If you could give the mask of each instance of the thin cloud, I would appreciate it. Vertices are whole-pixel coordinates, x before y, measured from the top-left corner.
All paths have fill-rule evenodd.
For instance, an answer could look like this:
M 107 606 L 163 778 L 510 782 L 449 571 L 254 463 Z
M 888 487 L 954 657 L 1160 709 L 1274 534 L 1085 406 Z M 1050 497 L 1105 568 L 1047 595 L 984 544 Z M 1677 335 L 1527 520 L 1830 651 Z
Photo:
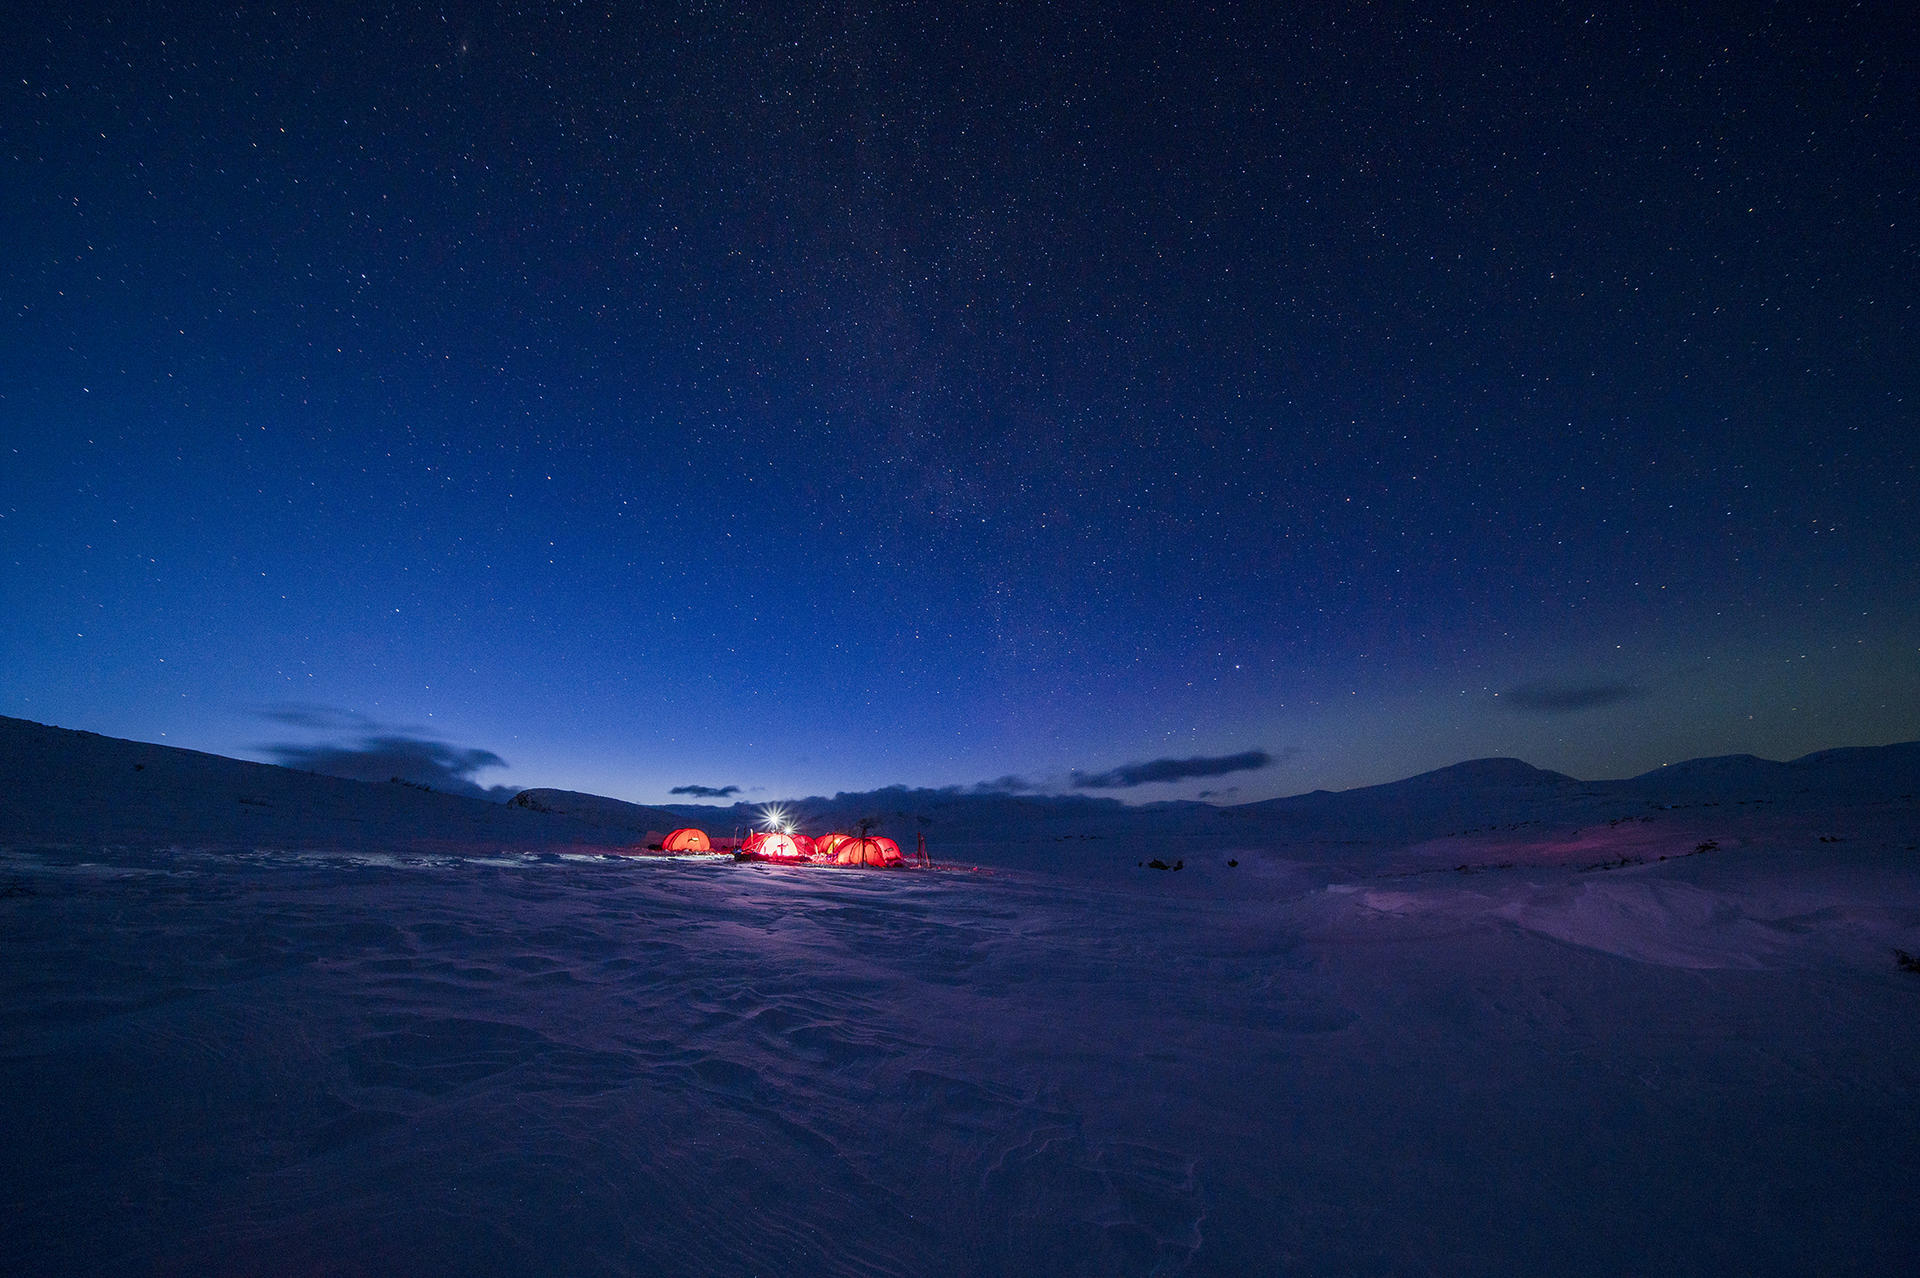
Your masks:
M 736 784 L 717 787 L 693 784 L 670 788 L 669 794 L 705 798 L 727 798 L 742 792 L 742 788 Z
M 391 734 L 365 737 L 355 744 L 323 743 L 273 743 L 260 748 L 282 765 L 330 776 L 363 781 L 387 781 L 396 779 L 446 793 L 503 802 L 518 791 L 506 786 L 483 787 L 471 778 L 479 771 L 507 766 L 505 760 L 490 750 L 463 747 L 427 738 Z
M 1528 713 L 1550 715 L 1573 713 L 1636 700 L 1647 695 L 1648 689 L 1618 680 L 1543 680 L 1522 684 L 1508 690 L 1502 699 L 1517 709 Z
M 1072 787 L 1080 789 L 1117 789 L 1172 782 L 1197 777 L 1211 777 L 1265 768 L 1298 752 L 1294 747 L 1277 757 L 1265 750 L 1254 750 L 1222 756 L 1197 756 L 1185 758 L 1165 758 L 1130 764 L 1102 773 L 1072 772 L 1071 777 Z
M 970 788 L 972 793 L 982 795 L 1027 793 L 1043 788 L 1038 784 L 1020 776 L 1009 774 L 993 780 L 980 782 Z
M 387 730 L 384 724 L 358 712 L 319 703 L 299 702 L 279 702 L 260 706 L 253 711 L 255 717 L 289 726 L 327 732 L 374 735 Z

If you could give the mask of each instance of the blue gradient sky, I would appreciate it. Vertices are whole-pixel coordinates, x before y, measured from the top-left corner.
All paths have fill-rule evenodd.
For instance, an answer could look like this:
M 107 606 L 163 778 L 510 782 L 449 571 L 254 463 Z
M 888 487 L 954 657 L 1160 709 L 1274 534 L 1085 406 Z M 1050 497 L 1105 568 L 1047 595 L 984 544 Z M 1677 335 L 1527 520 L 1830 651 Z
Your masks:
M 480 785 L 554 785 L 658 802 L 676 785 L 740 785 L 746 798 L 1009 779 L 1048 790 L 1137 761 L 1267 752 L 1268 766 L 1125 788 L 1124 797 L 1249 799 L 1380 781 L 1493 753 L 1586 776 L 1622 775 L 1703 753 L 1772 755 L 1920 737 L 1920 534 L 1914 281 L 1920 274 L 1916 18 L 1902 6 L 1764 6 L 1739 23 L 1662 7 L 1494 6 L 1468 18 L 1352 10 L 1276 19 L 1257 6 L 1146 21 L 1098 5 L 841 7 L 805 17 L 758 5 L 406 7 L 344 16 L 296 6 L 77 6 L 22 21 L 0 64 L 0 714 L 263 759 L 400 737 L 497 754 Z

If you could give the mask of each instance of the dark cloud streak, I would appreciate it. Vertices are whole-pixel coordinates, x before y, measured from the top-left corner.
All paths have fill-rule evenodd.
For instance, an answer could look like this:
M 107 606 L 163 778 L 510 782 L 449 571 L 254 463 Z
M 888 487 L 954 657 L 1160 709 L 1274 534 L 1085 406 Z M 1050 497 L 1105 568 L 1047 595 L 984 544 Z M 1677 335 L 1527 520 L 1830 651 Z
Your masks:
M 1071 774 L 1072 786 L 1078 789 L 1117 789 L 1164 783 L 1199 777 L 1211 777 L 1265 768 L 1280 760 L 1265 750 L 1252 750 L 1231 755 L 1160 759 L 1130 764 L 1105 772 L 1092 774 L 1076 771 Z M 1283 751 L 1281 758 L 1290 757 L 1297 751 Z
M 507 766 L 505 760 L 490 750 L 461 747 L 440 741 L 406 735 L 388 734 L 362 737 L 357 744 L 317 743 L 273 743 L 260 748 L 282 765 L 345 779 L 377 782 L 397 779 L 441 792 L 504 802 L 518 791 L 508 786 L 483 787 L 471 779 L 480 770 Z
M 1508 690 L 1503 700 L 1520 711 L 1544 715 L 1568 714 L 1636 700 L 1647 695 L 1647 689 L 1618 680 L 1544 680 L 1522 684 Z
M 682 795 L 701 798 L 726 798 L 743 792 L 739 785 L 730 785 L 715 787 L 693 784 L 674 787 L 668 792 L 672 795 Z

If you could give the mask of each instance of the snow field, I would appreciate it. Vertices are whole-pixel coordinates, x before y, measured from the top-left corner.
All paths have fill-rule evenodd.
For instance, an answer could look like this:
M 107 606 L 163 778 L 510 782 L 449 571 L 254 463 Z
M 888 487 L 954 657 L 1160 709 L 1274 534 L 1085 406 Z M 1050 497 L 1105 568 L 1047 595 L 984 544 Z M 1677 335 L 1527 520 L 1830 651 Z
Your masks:
M 16 1224 L 0 1247 L 7 1273 L 1399 1274 L 1897 1272 L 1917 1239 L 1908 1190 L 1920 1168 L 1920 979 L 1893 966 L 1890 946 L 1920 950 L 1917 860 L 1816 846 L 1584 873 L 1560 867 L 1350 877 L 1268 859 L 1161 874 L 1122 862 L 1072 874 L 861 874 L 543 854 L 449 857 L 14 848 L 0 855 L 5 1178 Z

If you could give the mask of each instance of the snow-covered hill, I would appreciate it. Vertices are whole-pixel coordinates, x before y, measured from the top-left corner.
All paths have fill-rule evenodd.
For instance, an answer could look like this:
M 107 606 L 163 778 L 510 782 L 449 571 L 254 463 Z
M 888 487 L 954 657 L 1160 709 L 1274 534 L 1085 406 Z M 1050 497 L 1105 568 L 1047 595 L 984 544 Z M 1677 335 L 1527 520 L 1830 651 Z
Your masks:
M 154 744 L 137 743 L 0 716 L 0 780 L 7 800 L 0 807 L 0 844 L 106 845 L 483 851 L 492 848 L 548 848 L 631 845 L 642 841 L 646 814 L 671 829 L 672 814 L 634 806 L 626 823 L 433 792 L 410 784 L 354 781 Z
M 563 816 L 618 833 L 630 841 L 667 832 L 682 824 L 675 813 L 607 797 L 568 790 L 543 788 L 522 791 L 509 800 L 512 806 Z

